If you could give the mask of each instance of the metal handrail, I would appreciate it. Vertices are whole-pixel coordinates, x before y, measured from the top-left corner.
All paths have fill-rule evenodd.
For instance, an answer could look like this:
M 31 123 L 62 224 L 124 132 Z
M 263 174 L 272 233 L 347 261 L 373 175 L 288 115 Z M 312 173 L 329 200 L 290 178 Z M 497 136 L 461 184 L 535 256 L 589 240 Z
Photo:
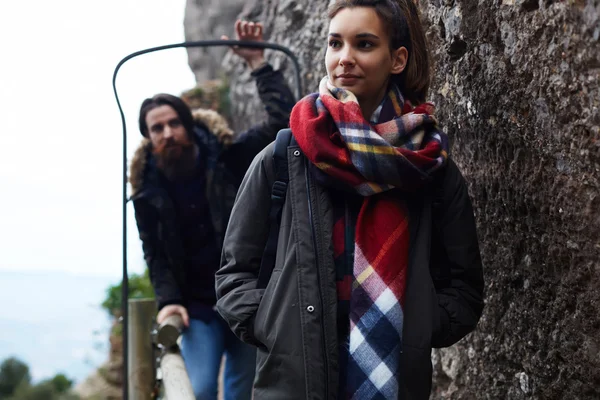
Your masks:
M 156 344 L 161 350 L 160 362 L 159 362 L 162 378 L 162 382 L 167 400 L 169 399 L 194 400 L 195 398 L 192 386 L 186 369 L 185 364 L 178 347 L 178 340 L 184 326 L 183 320 L 180 315 L 176 314 L 168 317 L 157 327 L 154 338 Z

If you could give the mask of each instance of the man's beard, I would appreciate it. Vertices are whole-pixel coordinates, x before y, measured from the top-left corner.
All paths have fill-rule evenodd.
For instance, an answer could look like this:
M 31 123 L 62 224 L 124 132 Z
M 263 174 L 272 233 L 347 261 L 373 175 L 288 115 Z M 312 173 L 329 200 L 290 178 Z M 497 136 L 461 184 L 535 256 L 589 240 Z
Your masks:
M 197 150 L 196 145 L 192 142 L 179 143 L 171 141 L 153 149 L 153 153 L 158 167 L 165 176 L 170 180 L 178 180 L 192 177 L 196 171 L 197 163 Z

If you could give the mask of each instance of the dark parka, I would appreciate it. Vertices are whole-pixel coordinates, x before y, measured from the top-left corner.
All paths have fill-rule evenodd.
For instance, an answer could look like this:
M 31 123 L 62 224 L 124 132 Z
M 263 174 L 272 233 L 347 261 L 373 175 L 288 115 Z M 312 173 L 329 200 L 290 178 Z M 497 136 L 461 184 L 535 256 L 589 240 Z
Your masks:
M 205 175 L 205 190 L 218 253 L 220 254 L 223 237 L 239 185 L 253 158 L 273 140 L 279 130 L 288 127 L 290 112 L 295 102 L 294 97 L 280 72 L 275 70 L 268 64 L 251 73 L 256 80 L 260 98 L 268 114 L 268 121 L 241 134 L 231 143 L 233 134 L 223 117 L 213 111 L 200 109 L 193 112 L 195 123 L 194 131 L 191 136 L 199 147 Z M 192 287 L 186 277 L 186 254 L 179 231 L 179 222 L 174 203 L 167 190 L 164 176 L 158 169 L 152 153 L 151 142 L 145 138 L 137 150 L 131 164 L 130 179 L 135 216 L 146 262 L 149 270 L 159 309 L 169 304 L 179 304 L 186 305 L 192 300 L 208 301 L 197 287 Z M 214 271 L 219 267 L 215 264 L 213 272 L 207 273 L 208 278 L 206 284 L 214 305 Z
M 338 399 L 338 342 L 336 325 L 337 297 L 332 242 L 333 211 L 329 192 L 312 179 L 306 167 L 308 162 L 294 141 L 288 149 L 288 159 L 290 180 L 281 222 L 275 268 L 266 289 L 257 289 L 256 284 L 261 258 L 268 234 L 271 189 L 274 179 L 272 156 L 273 145 L 269 146 L 255 158 L 242 183 L 226 232 L 220 271 L 216 274 L 217 309 L 241 340 L 258 346 L 255 400 Z M 446 169 L 436 177 L 431 189 L 405 197 L 409 211 L 410 246 L 408 280 L 405 302 L 402 360 L 402 399 L 428 400 L 431 387 L 432 368 L 430 356 L 432 347 L 444 347 L 452 345 L 474 329 L 481 315 L 483 306 L 483 275 L 473 213 L 465 181 L 454 162 L 450 160 Z

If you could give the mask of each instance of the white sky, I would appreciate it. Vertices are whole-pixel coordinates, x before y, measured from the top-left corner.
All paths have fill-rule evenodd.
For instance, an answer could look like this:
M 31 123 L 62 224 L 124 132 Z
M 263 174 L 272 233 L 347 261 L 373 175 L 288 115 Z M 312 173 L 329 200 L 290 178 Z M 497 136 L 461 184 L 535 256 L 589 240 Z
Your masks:
M 31 0 L 0 2 L 0 238 L 0 270 L 62 270 L 84 275 L 120 276 L 122 264 L 121 182 L 122 128 L 111 85 L 113 72 L 119 60 L 134 51 L 163 44 L 182 42 L 185 0 Z M 188 66 L 185 50 L 177 49 L 142 56 L 128 62 L 122 67 L 117 80 L 117 87 L 128 123 L 128 154 L 132 154 L 141 138 L 136 126 L 137 113 L 142 100 L 159 92 L 178 93 L 194 86 L 194 78 Z M 132 207 L 128 208 L 129 272 L 141 272 L 144 267 Z

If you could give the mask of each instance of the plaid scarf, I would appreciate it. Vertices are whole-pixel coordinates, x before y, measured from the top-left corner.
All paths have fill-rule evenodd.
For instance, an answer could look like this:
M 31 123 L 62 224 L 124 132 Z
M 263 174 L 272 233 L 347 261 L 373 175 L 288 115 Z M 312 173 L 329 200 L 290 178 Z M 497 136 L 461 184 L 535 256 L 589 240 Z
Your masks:
M 409 244 L 408 217 L 405 205 L 399 198 L 396 190 L 413 191 L 429 181 L 432 173 L 444 165 L 447 157 L 447 136 L 437 129 L 435 118 L 431 114 L 434 107 L 428 103 L 413 108 L 409 102 L 404 100 L 398 88 L 393 87 L 375 113 L 376 123 L 372 124 L 364 118 L 356 97 L 349 91 L 333 87 L 325 77 L 321 82 L 319 93 L 307 96 L 296 105 L 291 114 L 290 125 L 298 144 L 313 166 L 311 172 L 321 184 L 350 190 L 364 197 L 354 227 L 348 227 L 348 217 L 335 221 L 333 237 L 334 252 L 351 246 L 354 250 L 351 284 L 345 276 L 338 277 L 338 300 L 349 301 L 350 334 L 347 350 L 347 370 L 340 378 L 345 384 L 341 398 L 358 399 L 398 399 L 401 375 L 399 368 L 402 345 L 403 305 L 406 284 Z M 346 245 L 348 236 L 353 237 L 353 246 Z

